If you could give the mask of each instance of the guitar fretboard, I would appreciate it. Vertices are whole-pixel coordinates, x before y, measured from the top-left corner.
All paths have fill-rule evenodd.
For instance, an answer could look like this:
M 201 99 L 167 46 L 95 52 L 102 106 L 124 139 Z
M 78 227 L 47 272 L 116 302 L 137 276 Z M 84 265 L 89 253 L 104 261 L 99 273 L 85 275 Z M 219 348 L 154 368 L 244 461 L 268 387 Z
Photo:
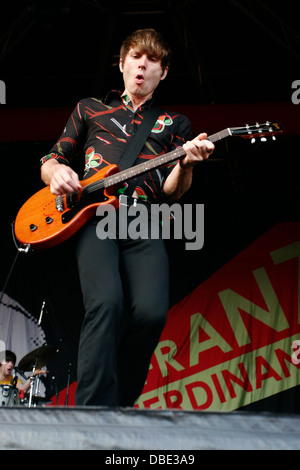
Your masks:
M 174 151 L 167 153 L 163 155 L 150 160 L 147 162 L 142 163 L 104 179 L 104 187 L 107 188 L 113 185 L 118 184 L 125 181 L 133 178 L 139 175 L 160 167 L 164 166 L 173 161 L 177 160 L 181 158 L 186 154 L 182 147 L 180 147 Z M 215 142 L 224 138 L 232 134 L 229 128 L 219 132 L 206 138 L 212 142 Z
M 139 175 L 163 166 L 167 165 L 167 164 L 184 156 L 185 152 L 181 147 L 176 150 L 171 152 L 155 158 L 143 163 L 137 165 L 128 169 L 122 171 L 116 174 L 109 177 L 105 178 L 104 183 L 104 187 L 108 187 L 125 181 L 133 178 Z

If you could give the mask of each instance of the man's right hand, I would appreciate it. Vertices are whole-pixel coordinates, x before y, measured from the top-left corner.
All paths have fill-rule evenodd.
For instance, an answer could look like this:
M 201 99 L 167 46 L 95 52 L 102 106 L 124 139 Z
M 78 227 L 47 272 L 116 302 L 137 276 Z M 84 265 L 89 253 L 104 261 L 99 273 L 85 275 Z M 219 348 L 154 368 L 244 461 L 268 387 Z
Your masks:
M 68 166 L 60 163 L 55 160 L 56 159 L 52 159 L 47 161 L 42 165 L 41 170 L 41 177 L 44 183 L 50 186 L 50 191 L 55 195 L 77 191 L 82 189 L 77 173 Z

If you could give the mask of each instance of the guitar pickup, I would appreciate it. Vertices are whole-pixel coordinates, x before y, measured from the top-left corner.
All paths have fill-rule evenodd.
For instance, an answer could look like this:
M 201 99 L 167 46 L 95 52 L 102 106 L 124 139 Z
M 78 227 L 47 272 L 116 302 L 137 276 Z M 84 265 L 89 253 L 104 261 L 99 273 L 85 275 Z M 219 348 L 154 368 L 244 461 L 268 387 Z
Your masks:
M 74 192 L 73 192 L 66 194 L 66 205 L 68 209 L 71 209 L 78 204 L 78 193 Z

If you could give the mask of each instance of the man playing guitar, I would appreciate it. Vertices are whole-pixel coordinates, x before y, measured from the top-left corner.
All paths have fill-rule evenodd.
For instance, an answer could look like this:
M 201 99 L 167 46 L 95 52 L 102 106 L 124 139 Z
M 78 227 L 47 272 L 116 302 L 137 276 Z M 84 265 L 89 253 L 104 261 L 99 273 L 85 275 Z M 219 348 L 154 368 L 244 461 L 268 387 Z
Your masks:
M 169 279 L 168 261 L 163 239 L 99 239 L 96 234 L 97 218 L 93 218 L 75 235 L 74 242 L 85 309 L 85 315 L 79 344 L 76 406 L 132 406 L 141 393 L 146 379 L 151 358 L 165 323 L 168 309 Z M 92 98 L 82 99 L 74 110 L 61 137 L 48 154 L 42 159 L 41 178 L 55 196 L 81 190 L 81 183 L 77 174 L 69 165 L 78 145 L 83 145 L 85 157 L 85 179 L 109 164 L 119 164 L 126 147 L 143 121 L 145 113 L 153 104 L 153 94 L 160 82 L 166 78 L 170 64 L 170 50 L 162 36 L 152 29 L 137 30 L 126 38 L 121 47 L 119 67 L 124 79 L 124 92 L 111 91 L 104 100 Z M 192 140 L 189 120 L 183 115 L 162 111 L 135 163 L 141 163 L 180 147 L 184 148 L 185 156 L 172 165 L 137 177 L 127 182 L 119 189 L 119 193 L 127 195 L 127 206 L 139 202 L 146 204 L 178 200 L 189 188 L 192 181 L 193 165 L 210 157 L 215 145 L 207 139 L 205 133 Z

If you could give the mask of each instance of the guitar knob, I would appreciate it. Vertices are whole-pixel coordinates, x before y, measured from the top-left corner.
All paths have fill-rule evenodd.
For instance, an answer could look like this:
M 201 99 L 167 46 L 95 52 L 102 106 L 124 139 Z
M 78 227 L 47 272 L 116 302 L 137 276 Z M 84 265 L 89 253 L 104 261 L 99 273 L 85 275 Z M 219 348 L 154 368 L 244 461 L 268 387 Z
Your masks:
M 34 224 L 30 224 L 30 229 L 32 232 L 36 230 L 38 227 Z
M 53 219 L 52 218 L 48 216 L 48 217 L 45 218 L 45 220 L 47 224 L 51 224 L 53 221 Z

